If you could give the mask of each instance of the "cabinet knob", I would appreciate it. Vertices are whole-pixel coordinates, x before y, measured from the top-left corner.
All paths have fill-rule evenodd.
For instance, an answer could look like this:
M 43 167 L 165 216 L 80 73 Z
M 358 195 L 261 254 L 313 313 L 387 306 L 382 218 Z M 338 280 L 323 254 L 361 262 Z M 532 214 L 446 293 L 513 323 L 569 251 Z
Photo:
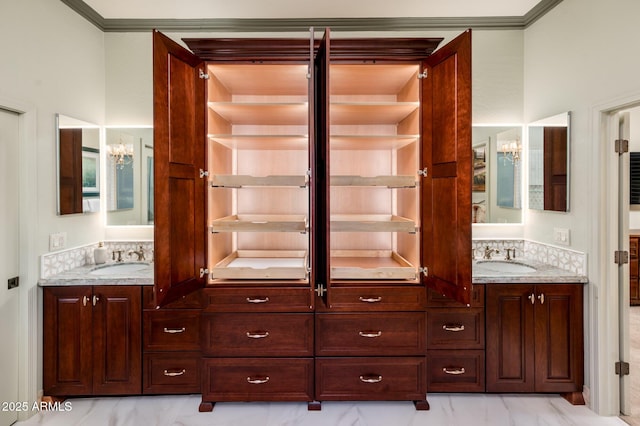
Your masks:
M 269 376 L 259 377 L 254 377 L 256 378 L 249 376 L 251 377 L 247 377 L 247 382 L 251 384 L 263 384 L 267 383 L 270 379 Z
M 359 334 L 361 337 L 374 338 L 379 337 L 382 335 L 382 331 L 360 331 Z
M 443 367 L 442 369 L 445 374 L 454 375 L 460 375 L 465 374 L 466 371 L 464 367 Z
M 256 304 L 265 303 L 269 302 L 269 297 L 247 297 L 246 300 L 249 303 Z
M 179 328 L 172 328 L 164 327 L 164 333 L 173 334 L 182 333 L 186 331 L 186 329 L 185 327 Z
M 88 302 L 89 298 L 85 295 L 86 296 L 83 296 L 82 300 L 83 306 L 86 306 Z
M 255 331 L 253 332 L 246 332 L 246 335 L 248 338 L 257 339 L 265 338 L 269 336 L 269 332 L 267 331 Z
M 544 298 L 544 293 L 540 293 L 542 294 L 538 295 L 538 299 L 539 299 L 541 304 L 544 304 L 545 296 Z
M 529 295 L 528 298 L 533 306 L 535 303 L 535 296 L 533 293 Z
M 462 324 L 445 324 L 442 326 L 443 330 L 451 332 L 460 332 L 465 330 L 465 326 Z
M 92 300 L 93 307 L 94 306 L 96 306 L 97 302 L 101 301 L 100 300 L 99 296 L 95 295 L 93 295 Z
M 378 383 L 382 382 L 383 378 L 382 375 L 360 375 L 359 378 L 361 382 L 366 383 Z
M 186 373 L 186 369 L 184 369 L 177 371 L 172 371 L 164 369 L 164 375 L 168 377 L 175 377 L 184 375 Z
M 372 297 L 368 297 L 360 296 L 359 299 L 361 302 L 370 303 L 377 303 L 382 301 L 382 297 L 378 296 Z

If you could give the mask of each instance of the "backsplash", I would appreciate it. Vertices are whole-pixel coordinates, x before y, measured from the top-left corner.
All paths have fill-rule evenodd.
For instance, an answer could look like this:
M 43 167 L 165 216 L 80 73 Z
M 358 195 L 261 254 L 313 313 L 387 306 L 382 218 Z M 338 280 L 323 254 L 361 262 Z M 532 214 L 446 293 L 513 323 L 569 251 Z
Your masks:
M 500 254 L 494 256 L 494 258 L 502 258 L 506 248 L 516 248 L 516 260 L 523 257 L 563 269 L 581 275 L 587 276 L 587 255 L 581 252 L 569 249 L 521 239 L 516 239 L 512 240 L 506 239 L 491 240 L 483 239 L 473 239 L 472 246 L 474 250 L 474 258 L 478 259 L 482 257 L 483 250 L 487 246 L 493 249 L 499 250 Z
M 98 243 L 45 254 L 41 256 L 40 278 L 48 278 L 55 275 L 78 267 L 94 263 L 93 253 L 94 249 L 98 247 Z M 127 261 L 137 259 L 137 257 L 128 257 L 129 250 L 137 250 L 141 245 L 145 253 L 146 261 L 153 261 L 153 241 L 105 241 L 103 246 L 107 249 L 110 263 L 113 250 L 123 250 L 123 260 Z

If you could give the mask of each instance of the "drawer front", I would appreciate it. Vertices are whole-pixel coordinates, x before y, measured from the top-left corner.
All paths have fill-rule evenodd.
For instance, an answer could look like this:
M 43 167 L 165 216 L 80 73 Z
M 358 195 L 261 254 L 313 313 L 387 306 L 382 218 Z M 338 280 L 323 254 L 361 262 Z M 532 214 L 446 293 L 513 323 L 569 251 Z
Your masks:
M 343 313 L 329 314 L 317 314 L 316 319 L 316 356 L 394 355 L 423 355 L 426 349 L 425 312 L 410 312 L 408 313 L 352 314 Z
M 198 352 L 182 352 L 180 353 L 148 353 L 144 355 L 143 386 L 143 394 L 181 394 L 200 393 L 201 354 Z
M 201 309 L 203 305 L 203 297 L 201 291 L 195 291 L 182 298 L 170 303 L 161 309 Z M 156 309 L 153 292 L 154 292 L 154 286 L 143 286 L 143 309 Z
M 313 312 L 314 295 L 310 287 L 288 288 L 215 288 L 209 287 L 204 290 L 206 305 L 205 311 L 210 312 Z
M 204 314 L 203 318 L 204 324 L 204 333 L 203 350 L 207 356 L 313 356 L 314 339 L 313 330 L 314 318 L 313 314 Z
M 438 293 L 433 290 L 429 289 L 427 291 L 427 307 L 463 307 L 464 305 Z M 485 298 L 484 294 L 485 292 L 485 286 L 481 284 L 473 284 L 472 287 L 471 300 L 470 307 L 483 307 Z
M 154 311 L 144 311 L 143 316 L 144 319 L 143 328 L 144 351 L 173 351 L 177 350 L 200 351 L 200 311 L 186 310 L 156 310 Z
M 434 308 L 427 311 L 427 345 L 428 349 L 483 349 L 485 343 L 484 328 L 484 310 L 481 308 L 464 308 L 436 309 Z
M 474 350 L 459 350 L 457 351 L 429 351 L 427 358 L 428 371 L 427 376 L 427 388 L 428 392 L 485 392 L 485 377 L 484 372 L 485 358 L 484 351 Z
M 359 287 L 341 287 L 333 284 L 329 292 L 329 309 L 332 311 L 359 311 L 363 312 L 374 311 L 404 311 L 423 310 L 426 302 L 425 290 L 423 286 L 419 285 L 411 286 L 396 286 L 370 285 Z
M 426 396 L 426 361 L 424 357 L 403 357 L 387 358 L 316 358 L 316 400 L 424 400 Z
M 202 392 L 202 400 L 210 402 L 223 401 L 313 401 L 313 358 L 274 358 L 270 359 L 248 358 L 204 358 L 203 363 L 204 376 Z

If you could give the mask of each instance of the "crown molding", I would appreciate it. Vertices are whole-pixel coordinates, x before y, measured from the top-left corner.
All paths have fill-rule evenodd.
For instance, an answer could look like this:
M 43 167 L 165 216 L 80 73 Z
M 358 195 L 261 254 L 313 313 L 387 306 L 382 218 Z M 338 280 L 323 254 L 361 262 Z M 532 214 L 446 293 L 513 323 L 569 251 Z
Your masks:
M 60 0 L 103 32 L 147 32 L 155 29 L 170 32 L 305 32 L 311 27 L 321 28 L 328 27 L 335 31 L 409 31 L 432 30 L 463 30 L 469 28 L 480 30 L 514 30 L 527 28 L 563 0 L 543 0 L 524 16 L 516 16 L 436 18 L 422 17 L 388 18 L 313 18 L 279 19 L 246 19 L 224 18 L 198 19 L 106 19 L 82 0 Z

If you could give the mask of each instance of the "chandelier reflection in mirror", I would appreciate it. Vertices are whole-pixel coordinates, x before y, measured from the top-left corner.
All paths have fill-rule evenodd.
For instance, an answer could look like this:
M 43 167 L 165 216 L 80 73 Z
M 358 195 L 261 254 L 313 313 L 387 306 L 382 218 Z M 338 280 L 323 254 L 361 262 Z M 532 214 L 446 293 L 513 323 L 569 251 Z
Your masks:
M 511 163 L 516 164 L 520 160 L 520 156 L 522 149 L 522 145 L 518 137 L 514 141 L 507 141 L 502 144 L 499 149 L 499 152 L 503 154 L 502 159 L 505 163 L 508 159 Z
M 107 152 L 110 158 L 113 162 L 118 168 L 123 169 L 125 165 L 129 165 L 133 162 L 134 150 L 133 144 L 125 144 L 121 142 L 113 145 L 107 145 Z

